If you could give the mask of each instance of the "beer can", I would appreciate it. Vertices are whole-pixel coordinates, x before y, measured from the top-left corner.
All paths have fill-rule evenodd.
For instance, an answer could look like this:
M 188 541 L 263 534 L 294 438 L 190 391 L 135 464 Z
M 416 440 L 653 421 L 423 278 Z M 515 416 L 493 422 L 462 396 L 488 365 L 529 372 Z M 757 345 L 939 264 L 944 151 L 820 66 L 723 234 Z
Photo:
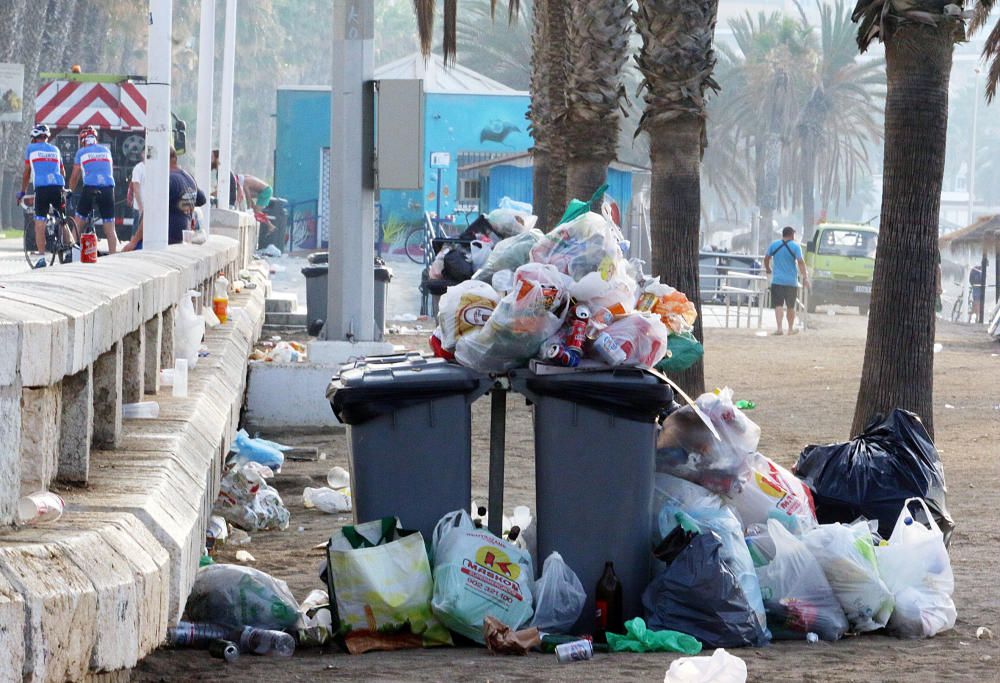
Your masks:
M 593 658 L 593 647 L 591 642 L 584 639 L 562 644 L 556 646 L 555 653 L 559 662 L 564 663 L 589 660 Z
M 209 645 L 209 652 L 212 657 L 225 660 L 227 662 L 232 662 L 239 658 L 240 652 L 238 647 L 235 642 L 223 639 L 213 639 Z
M 544 354 L 544 359 L 565 367 L 576 367 L 579 363 L 580 359 L 580 355 L 572 351 L 557 343 L 552 343 L 546 347 Z
M 581 304 L 577 304 L 574 308 L 573 314 L 576 320 L 586 321 L 590 319 L 591 315 L 590 308 L 586 306 Z
M 85 233 L 80 236 L 81 250 L 81 262 L 86 263 L 97 263 L 97 235 L 92 233 Z
M 581 356 L 583 351 L 583 346 L 586 340 L 587 319 L 577 317 L 572 321 L 571 326 L 566 338 L 566 350 L 576 353 Z

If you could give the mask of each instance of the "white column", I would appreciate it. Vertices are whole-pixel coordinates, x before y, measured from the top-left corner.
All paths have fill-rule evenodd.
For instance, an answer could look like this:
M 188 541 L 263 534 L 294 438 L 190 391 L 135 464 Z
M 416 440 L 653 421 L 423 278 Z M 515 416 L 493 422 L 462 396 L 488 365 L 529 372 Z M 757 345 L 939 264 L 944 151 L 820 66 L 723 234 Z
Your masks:
M 334 0 L 333 73 L 331 96 L 331 136 L 329 268 L 328 307 L 325 332 L 327 341 L 374 341 L 374 293 L 373 270 L 374 248 L 374 193 L 370 182 L 365 182 L 365 155 L 370 146 L 364 139 L 366 128 L 364 114 L 365 83 L 373 80 L 373 3 L 369 0 Z
M 201 0 L 201 19 L 199 29 L 199 52 L 197 130 L 195 168 L 195 178 L 198 186 L 208 194 L 211 188 L 211 161 L 214 87 L 213 89 L 215 36 L 215 0 Z M 211 229 L 210 202 L 202 207 L 204 222 L 203 228 L 207 234 Z
M 221 106 L 219 133 L 218 199 L 218 207 L 228 209 L 230 204 L 229 189 L 229 179 L 231 170 L 232 148 L 233 105 L 235 57 L 237 0 L 226 0 L 226 18 L 224 43 Z
M 146 177 L 143 190 L 144 210 L 143 249 L 161 249 L 167 246 L 168 230 L 169 160 L 170 132 L 171 66 L 172 0 L 149 0 L 148 67 L 146 126 L 146 144 L 147 148 Z

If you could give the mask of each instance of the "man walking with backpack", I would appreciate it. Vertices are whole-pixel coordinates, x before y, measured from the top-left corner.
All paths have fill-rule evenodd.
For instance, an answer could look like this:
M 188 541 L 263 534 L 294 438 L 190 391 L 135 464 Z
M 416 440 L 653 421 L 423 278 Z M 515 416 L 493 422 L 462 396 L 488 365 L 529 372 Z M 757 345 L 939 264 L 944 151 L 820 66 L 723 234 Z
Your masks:
M 795 229 L 787 225 L 782 231 L 782 239 L 774 241 L 768 248 L 764 260 L 765 271 L 772 276 L 771 285 L 771 296 L 777 327 L 776 335 L 783 335 L 783 321 L 787 320 L 789 336 L 798 333 L 794 326 L 795 320 L 795 308 L 798 291 L 798 275 L 801 274 L 803 286 L 808 287 L 809 283 L 801 248 L 795 241 Z

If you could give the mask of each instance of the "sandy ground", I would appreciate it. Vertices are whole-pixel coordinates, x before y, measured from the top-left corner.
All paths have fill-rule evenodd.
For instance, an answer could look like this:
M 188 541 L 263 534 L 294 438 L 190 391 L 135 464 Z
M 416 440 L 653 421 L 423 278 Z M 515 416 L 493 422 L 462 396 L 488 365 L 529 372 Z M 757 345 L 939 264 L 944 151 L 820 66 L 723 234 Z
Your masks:
M 996 558 L 1000 536 L 1000 390 L 1000 345 L 990 342 L 982 331 L 942 323 L 937 334 L 943 350 L 935 355 L 937 444 L 945 464 L 949 492 L 947 504 L 957 525 L 950 548 L 956 580 L 957 625 L 954 630 L 930 640 L 903 640 L 876 635 L 849 638 L 836 643 L 777 642 L 765 648 L 732 651 L 747 663 L 751 681 L 980 681 L 1000 681 L 1000 573 Z M 758 402 L 751 416 L 764 430 L 759 450 L 790 466 L 806 444 L 846 440 L 858 388 L 866 321 L 857 315 L 814 316 L 809 330 L 795 337 L 757 337 L 754 330 L 708 329 L 706 371 L 708 386 L 732 386 L 740 397 Z M 598 680 L 660 681 L 675 655 L 598 655 L 590 662 L 560 666 L 553 655 L 536 654 L 524 658 L 492 657 L 482 648 L 457 648 L 350 656 L 332 648 L 299 651 L 291 661 L 245 656 L 229 666 L 203 652 L 159 650 L 142 662 L 132 674 L 137 681 L 306 681 L 344 679 L 407 680 Z M 323 485 L 329 467 L 348 464 L 344 434 L 285 438 L 289 442 L 317 445 L 327 458 L 313 463 L 290 463 L 275 481 L 293 516 L 288 531 L 256 533 L 247 548 L 257 559 L 256 567 L 286 580 L 299 601 L 320 584 L 316 570 L 322 554 L 310 549 L 327 538 L 334 527 L 350 522 L 350 515 L 329 516 L 302 508 L 302 487 Z M 533 450 L 530 408 L 515 396 L 509 401 L 505 508 L 524 503 L 534 508 Z M 479 501 L 486 501 L 489 403 L 483 399 L 474 405 L 473 495 Z M 978 626 L 989 626 L 999 639 L 976 640 Z M 219 561 L 232 561 L 235 547 L 221 551 Z M 403 340 L 419 346 L 417 336 Z

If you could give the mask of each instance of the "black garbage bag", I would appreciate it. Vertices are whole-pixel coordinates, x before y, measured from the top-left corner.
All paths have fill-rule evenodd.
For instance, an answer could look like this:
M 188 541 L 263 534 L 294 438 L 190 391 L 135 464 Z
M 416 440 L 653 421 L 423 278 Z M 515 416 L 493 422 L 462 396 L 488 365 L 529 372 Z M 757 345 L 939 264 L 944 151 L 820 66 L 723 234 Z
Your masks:
M 849 523 L 861 516 L 878 522 L 880 536 L 889 537 L 906 500 L 912 497 L 924 498 L 948 545 L 955 524 L 946 509 L 946 489 L 943 467 L 938 453 L 920 419 L 912 413 L 897 408 L 885 420 L 873 422 L 863 433 L 849 442 L 825 445 L 810 445 L 803 450 L 793 471 L 812 489 L 818 521 L 822 523 Z
M 470 251 L 464 246 L 456 245 L 444 256 L 443 273 L 447 279 L 456 282 L 462 282 L 471 278 L 474 271 L 474 267 L 472 261 Z
M 710 648 L 767 645 L 769 636 L 747 599 L 736 576 L 720 557 L 721 539 L 713 532 L 692 533 L 677 526 L 658 547 L 657 558 L 669 562 L 666 569 L 654 578 L 643 594 L 642 599 L 647 625 L 652 630 L 670 629 L 693 636 Z

